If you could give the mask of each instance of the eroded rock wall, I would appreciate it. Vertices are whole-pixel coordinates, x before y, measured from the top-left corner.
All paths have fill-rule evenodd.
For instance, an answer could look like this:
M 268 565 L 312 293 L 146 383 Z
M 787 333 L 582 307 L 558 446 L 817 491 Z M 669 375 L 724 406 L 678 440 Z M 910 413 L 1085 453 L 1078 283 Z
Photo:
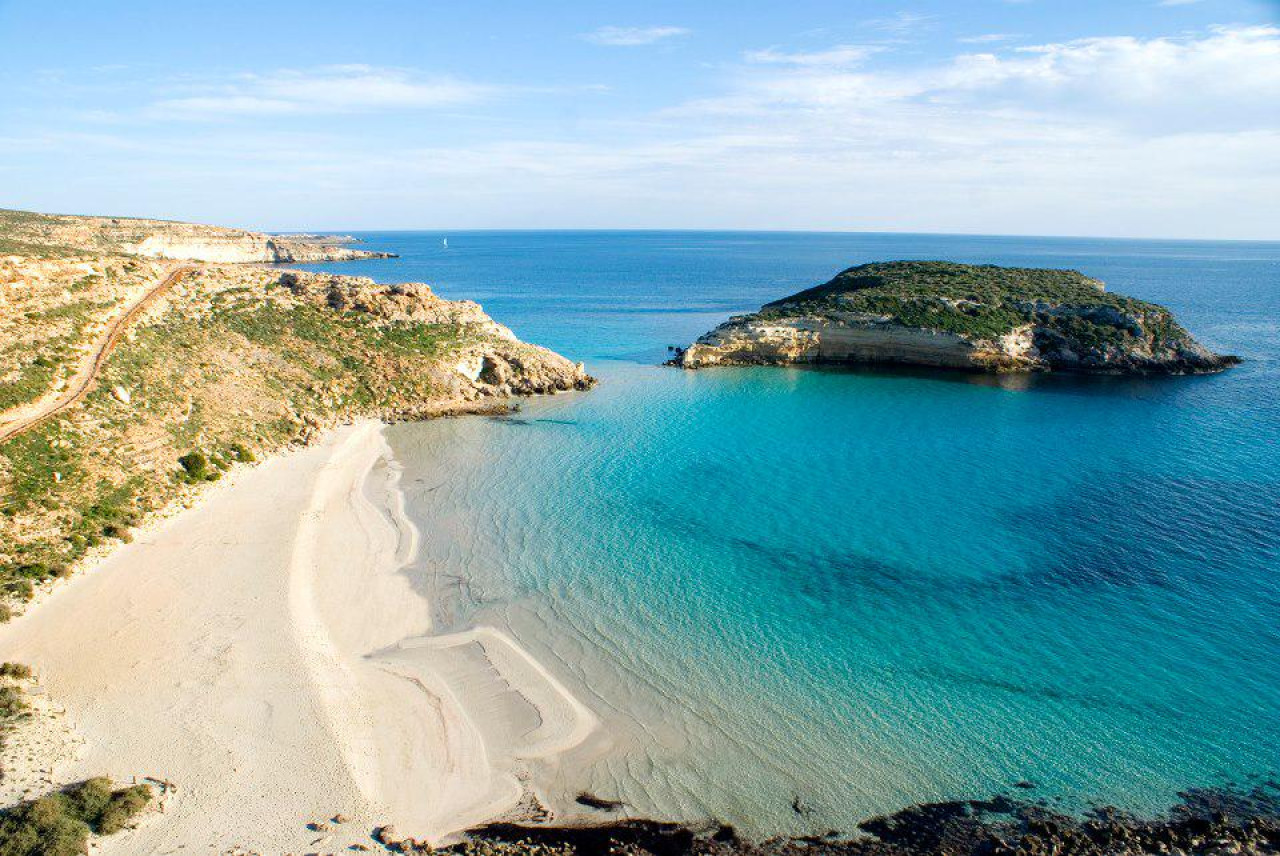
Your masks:
M 680 356 L 679 364 L 689 369 L 724 364 L 861 363 L 905 364 L 968 369 L 1031 367 L 1039 357 L 1029 328 L 1019 329 L 994 341 L 973 341 L 954 333 L 902 326 L 887 319 L 834 319 L 806 317 L 760 319 L 754 316 L 740 316 L 704 335 Z
M 191 260 L 212 263 L 296 263 L 320 261 L 339 261 L 383 257 L 387 255 L 348 248 L 273 238 L 260 233 L 205 234 L 184 234 L 171 232 L 150 235 L 136 243 L 123 245 L 122 250 L 128 253 L 153 258 Z

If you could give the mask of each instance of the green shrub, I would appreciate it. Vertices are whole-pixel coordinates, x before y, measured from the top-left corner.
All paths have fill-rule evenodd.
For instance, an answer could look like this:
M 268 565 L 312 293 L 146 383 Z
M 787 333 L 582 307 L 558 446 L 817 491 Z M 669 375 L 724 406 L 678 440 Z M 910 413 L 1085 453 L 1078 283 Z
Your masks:
M 11 662 L 6 662 L 0 665 L 0 676 L 18 679 L 29 679 L 32 675 L 32 670 L 29 665 Z
M 252 451 L 243 443 L 236 442 L 231 444 L 228 448 L 230 455 L 236 460 L 245 463 L 253 463 L 256 459 Z
M 108 836 L 122 829 L 151 800 L 151 789 L 144 784 L 113 790 L 108 779 L 99 776 L 63 790 L 0 812 L 0 856 L 83 856 L 87 851 L 87 843 L 90 832 Z
M 121 829 L 151 801 L 151 788 L 146 785 L 136 785 L 114 791 L 100 815 L 95 830 L 102 835 L 111 835 Z
M 0 815 L 0 856 L 83 856 L 87 851 L 86 843 L 90 830 L 87 824 L 66 812 L 66 798 L 61 794 L 53 794 L 29 803 L 24 803 Z
M 18 579 L 4 584 L 4 589 L 5 593 L 12 597 L 25 602 L 31 600 L 34 596 L 34 585 L 30 579 Z
M 202 452 L 194 451 L 182 456 L 178 459 L 179 465 L 188 473 L 194 475 L 202 475 L 207 471 L 208 465 L 208 459 Z
M 94 777 L 66 791 L 67 809 L 72 814 L 88 823 L 92 823 L 103 814 L 112 796 L 111 781 L 104 777 Z
M 0 685 L 0 721 L 11 719 L 27 711 L 28 705 L 23 693 L 19 688 L 8 685 Z
M 220 474 L 215 470 L 210 470 L 210 460 L 202 451 L 193 451 L 178 458 L 178 462 L 182 469 L 178 476 L 180 481 L 189 484 L 216 480 Z

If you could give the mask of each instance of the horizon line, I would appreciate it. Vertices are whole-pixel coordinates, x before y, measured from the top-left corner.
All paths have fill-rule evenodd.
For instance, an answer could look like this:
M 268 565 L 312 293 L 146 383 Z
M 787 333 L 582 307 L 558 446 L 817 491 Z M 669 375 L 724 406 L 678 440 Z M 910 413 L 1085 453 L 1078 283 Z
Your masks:
M 1280 238 L 1233 238 L 1121 235 L 972 232 L 893 229 L 848 229 L 671 227 L 471 227 L 450 229 L 424 227 L 402 228 L 313 228 L 291 229 L 257 229 L 265 234 L 280 236 L 304 234 L 323 236 L 370 234 L 432 234 L 443 235 L 518 233 L 535 234 L 662 234 L 666 233 L 701 234 L 733 233 L 740 234 L 899 235 L 943 237 L 975 237 L 1068 240 L 1098 240 L 1197 243 L 1241 243 L 1280 244 Z
M 491 233 L 685 233 L 694 234 L 725 233 L 760 234 L 889 235 L 907 235 L 949 237 L 976 237 L 1038 239 L 1140 241 L 1194 243 L 1246 243 L 1269 244 L 1280 243 L 1280 236 L 1272 238 L 1150 236 L 1136 235 L 1058 234 L 1036 233 L 886 229 L 701 227 L 463 227 L 451 229 L 442 227 L 349 228 L 323 228 L 313 227 L 279 228 L 231 225 L 225 225 L 206 220 L 181 219 L 170 216 L 151 216 L 131 214 L 73 214 L 0 206 L 0 211 L 7 211 L 59 217 L 87 217 L 179 223 L 255 231 L 274 236 L 285 236 L 293 234 L 333 235 L 346 234 L 397 234 L 430 233 L 442 234 Z

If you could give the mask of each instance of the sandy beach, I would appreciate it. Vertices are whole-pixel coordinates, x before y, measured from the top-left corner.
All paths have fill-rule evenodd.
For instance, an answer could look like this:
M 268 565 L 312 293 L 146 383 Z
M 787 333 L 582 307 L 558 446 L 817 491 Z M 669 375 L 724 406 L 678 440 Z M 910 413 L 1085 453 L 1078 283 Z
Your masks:
M 562 683 L 507 635 L 488 626 L 433 637 L 430 606 L 401 571 L 415 556 L 418 534 L 403 512 L 398 470 L 377 422 L 367 422 L 334 430 L 319 444 L 278 457 L 211 489 L 198 505 L 154 526 L 0 630 L 0 659 L 29 663 L 65 717 L 72 746 L 49 777 L 61 783 L 105 773 L 123 781 L 150 776 L 176 784 L 163 816 L 103 842 L 102 853 L 159 853 L 185 847 L 222 852 L 292 852 L 309 848 L 338 849 L 367 840 L 373 827 L 392 823 L 398 834 L 437 842 L 478 821 L 525 812 L 536 803 L 526 784 L 524 761 L 550 757 L 581 743 L 597 726 L 597 719 Z M 348 820 L 318 831 L 307 827 L 340 814 Z

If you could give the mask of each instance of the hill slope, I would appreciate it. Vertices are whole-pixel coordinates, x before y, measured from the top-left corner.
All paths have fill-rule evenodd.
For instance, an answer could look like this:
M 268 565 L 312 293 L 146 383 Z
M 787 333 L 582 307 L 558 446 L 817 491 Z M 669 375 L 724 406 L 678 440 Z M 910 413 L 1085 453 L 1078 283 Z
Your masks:
M 382 285 L 363 278 L 284 271 L 258 266 L 189 264 L 186 273 L 135 316 L 96 371 L 88 392 L 68 407 L 0 442 L 0 616 L 7 613 L 4 600 L 21 602 L 38 582 L 62 572 L 99 543 L 128 539 L 130 529 L 151 513 L 166 508 L 234 465 L 310 439 L 324 426 L 360 418 L 415 418 L 447 413 L 504 409 L 510 397 L 587 388 L 594 383 L 582 367 L 544 348 L 524 343 L 472 302 L 444 300 L 423 284 Z M 57 257 L 0 256 L 0 425 L 13 424 L 12 414 L 69 388 L 88 354 L 138 300 L 163 282 L 176 265 L 97 249 L 116 246 L 117 232 L 58 233 L 83 245 L 63 245 Z M 0 241 L 14 242 L 13 233 L 0 230 Z

